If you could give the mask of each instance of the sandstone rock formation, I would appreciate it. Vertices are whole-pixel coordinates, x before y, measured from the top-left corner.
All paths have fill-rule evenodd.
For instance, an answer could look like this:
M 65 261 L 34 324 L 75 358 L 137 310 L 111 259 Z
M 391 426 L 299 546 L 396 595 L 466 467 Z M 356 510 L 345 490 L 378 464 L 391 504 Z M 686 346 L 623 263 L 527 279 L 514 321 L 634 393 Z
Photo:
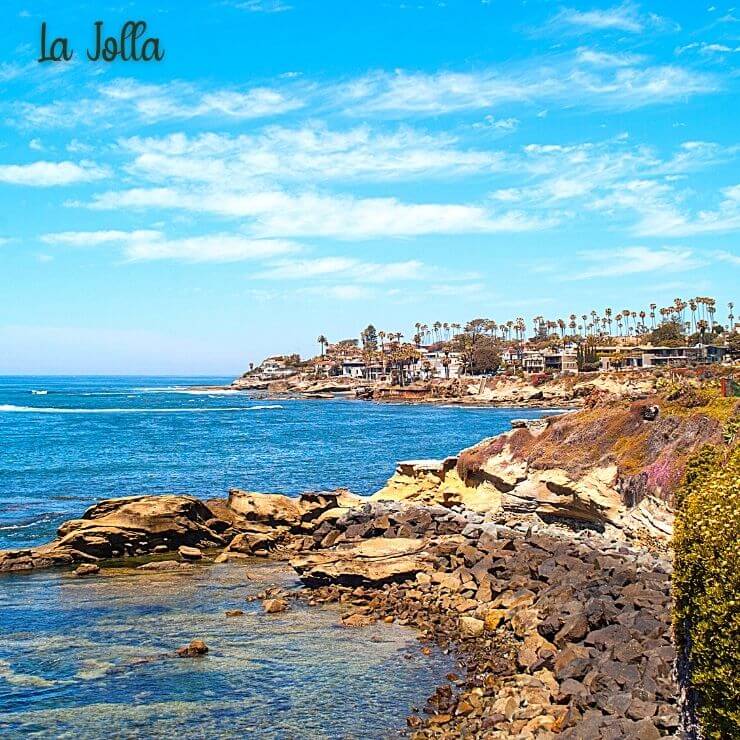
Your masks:
M 672 497 L 690 453 L 703 444 L 722 442 L 722 425 L 713 415 L 712 401 L 685 409 L 660 396 L 641 401 L 600 402 L 593 408 L 534 421 L 514 420 L 511 432 L 487 439 L 447 459 L 399 462 L 394 475 L 372 499 L 437 503 L 447 506 L 462 505 L 493 517 L 533 513 L 545 518 L 569 519 L 600 527 L 613 527 L 616 534 L 645 532 L 654 537 L 668 538 L 673 530 Z
M 426 542 L 422 540 L 405 538 L 373 538 L 345 547 L 339 547 L 299 557 L 290 561 L 291 566 L 298 572 L 304 583 L 315 584 L 334 582 L 347 585 L 380 584 L 397 580 L 405 580 L 430 567 L 425 551 Z

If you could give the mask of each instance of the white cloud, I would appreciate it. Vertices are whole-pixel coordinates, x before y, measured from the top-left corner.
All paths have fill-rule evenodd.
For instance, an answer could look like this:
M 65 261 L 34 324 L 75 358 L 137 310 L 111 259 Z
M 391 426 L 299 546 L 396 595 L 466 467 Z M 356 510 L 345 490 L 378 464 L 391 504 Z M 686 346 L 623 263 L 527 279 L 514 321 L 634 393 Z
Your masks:
M 289 11 L 293 7 L 280 0 L 245 0 L 233 4 L 235 8 L 252 12 L 277 13 Z
M 158 230 L 141 230 L 132 232 L 114 231 L 65 232 L 42 235 L 42 241 L 48 244 L 79 246 L 96 246 L 112 244 L 120 247 L 127 258 L 133 261 L 146 261 L 168 259 L 189 262 L 232 262 L 246 260 L 263 260 L 300 251 L 300 246 L 284 240 L 254 239 L 236 234 L 223 233 L 171 239 Z
M 169 208 L 236 218 L 251 218 L 250 230 L 253 235 L 263 237 L 313 236 L 355 240 L 383 237 L 407 237 L 425 234 L 486 233 L 509 233 L 543 229 L 554 225 L 553 217 L 531 217 L 519 211 L 494 212 L 482 205 L 442 203 L 404 203 L 395 198 L 359 198 L 349 195 L 335 195 L 312 193 L 293 195 L 280 190 L 241 192 L 224 189 L 202 190 L 177 190 L 170 187 L 106 192 L 95 196 L 88 207 L 101 210 L 133 208 Z
M 614 55 L 580 50 L 575 56 L 567 54 L 536 59 L 523 64 L 514 64 L 472 72 L 413 73 L 399 70 L 392 74 L 377 72 L 352 81 L 338 88 L 334 97 L 344 102 L 347 113 L 353 115 L 439 115 L 469 110 L 488 109 L 505 104 L 529 104 L 550 101 L 563 105 L 627 109 L 672 102 L 692 95 L 717 91 L 720 81 L 709 73 L 675 65 L 644 64 L 644 58 L 636 55 Z
M 694 269 L 701 264 L 694 256 L 689 248 L 661 248 L 653 249 L 641 246 L 632 246 L 611 250 L 586 251 L 578 253 L 578 262 L 586 267 L 576 273 L 561 276 L 565 280 L 581 280 L 608 277 L 615 277 L 653 272 L 680 272 Z
M 192 137 L 180 133 L 158 138 L 133 137 L 119 142 L 123 150 L 135 156 L 128 170 L 152 181 L 165 182 L 172 179 L 200 182 L 240 184 L 244 185 L 262 177 L 296 180 L 360 179 L 383 180 L 407 178 L 421 175 L 449 177 L 474 172 L 500 171 L 505 168 L 504 157 L 499 153 L 460 148 L 455 137 L 444 134 L 431 135 L 405 127 L 389 132 L 380 133 L 365 126 L 333 131 L 320 124 L 309 124 L 296 128 L 270 126 L 255 135 L 231 135 L 208 133 Z
M 641 18 L 638 7 L 628 1 L 612 8 L 581 11 L 571 8 L 562 10 L 555 18 L 553 23 L 558 26 L 567 26 L 579 31 L 621 31 L 633 33 L 639 33 L 645 28 L 645 19 Z
M 109 173 L 106 168 L 98 166 L 91 162 L 82 161 L 78 163 L 67 161 L 57 162 L 39 161 L 28 164 L 17 165 L 5 164 L 0 166 L 0 183 L 19 185 L 43 187 L 68 185 L 76 183 L 90 182 L 108 177 Z
M 718 260 L 727 263 L 736 267 L 740 267 L 740 255 L 727 251 L 716 251 L 713 256 Z
M 304 103 L 298 96 L 267 87 L 253 87 L 246 89 L 224 89 L 206 90 L 193 83 L 178 81 L 162 84 L 147 84 L 131 78 L 121 78 L 96 86 L 94 97 L 56 100 L 45 104 L 22 102 L 16 106 L 16 124 L 25 127 L 48 127 L 109 126 L 113 120 L 118 125 L 139 120 L 145 124 L 171 120 L 185 120 L 207 116 L 243 120 L 279 115 L 302 107 Z
M 623 52 L 617 53 L 611 53 L 585 48 L 579 48 L 577 52 L 577 58 L 579 62 L 592 65 L 599 67 L 623 67 L 632 66 L 643 63 L 647 57 L 641 55 Z
M 271 264 L 267 269 L 253 275 L 253 278 L 271 280 L 305 280 L 324 279 L 367 284 L 392 282 L 425 281 L 444 277 L 452 281 L 468 280 L 479 276 L 472 274 L 445 274 L 440 269 L 431 267 L 418 260 L 383 263 L 369 262 L 355 258 L 343 257 L 320 257 L 315 259 L 280 260 Z

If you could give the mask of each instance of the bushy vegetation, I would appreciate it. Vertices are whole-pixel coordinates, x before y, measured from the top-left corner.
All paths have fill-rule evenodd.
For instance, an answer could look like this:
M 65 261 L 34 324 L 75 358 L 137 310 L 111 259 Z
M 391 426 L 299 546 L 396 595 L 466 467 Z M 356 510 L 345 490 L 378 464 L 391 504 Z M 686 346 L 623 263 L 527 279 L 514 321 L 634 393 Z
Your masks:
M 675 553 L 674 572 L 674 623 L 677 641 L 685 661 L 692 694 L 690 706 L 694 705 L 703 736 L 715 740 L 740 737 L 740 450 L 736 444 L 732 451 L 722 445 L 704 447 L 691 457 L 682 483 L 676 494 L 677 515 L 674 542 Z

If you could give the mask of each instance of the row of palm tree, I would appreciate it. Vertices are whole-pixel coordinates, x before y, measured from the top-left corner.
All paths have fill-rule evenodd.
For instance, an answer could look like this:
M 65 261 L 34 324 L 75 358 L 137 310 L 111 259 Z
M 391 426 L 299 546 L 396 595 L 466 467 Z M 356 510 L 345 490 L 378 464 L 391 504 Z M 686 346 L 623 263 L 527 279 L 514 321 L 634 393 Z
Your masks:
M 638 311 L 627 308 L 614 312 L 613 308 L 607 307 L 601 312 L 595 310 L 579 315 L 572 313 L 566 318 L 549 319 L 539 314 L 532 319 L 532 339 L 543 339 L 558 333 L 562 337 L 638 337 L 655 329 L 659 324 L 671 321 L 676 323 L 686 335 L 724 329 L 716 321 L 717 304 L 715 298 L 699 296 L 688 300 L 676 298 L 671 305 L 660 307 L 655 302 Z M 414 325 L 416 329 L 414 340 L 416 344 L 445 341 L 450 339 L 463 328 L 465 332 L 474 335 L 483 334 L 506 341 L 524 341 L 528 327 L 523 317 L 513 319 L 498 321 L 482 318 L 474 319 L 464 325 L 437 321 L 430 325 L 418 322 Z M 728 327 L 732 328 L 735 317 L 733 302 L 728 302 Z

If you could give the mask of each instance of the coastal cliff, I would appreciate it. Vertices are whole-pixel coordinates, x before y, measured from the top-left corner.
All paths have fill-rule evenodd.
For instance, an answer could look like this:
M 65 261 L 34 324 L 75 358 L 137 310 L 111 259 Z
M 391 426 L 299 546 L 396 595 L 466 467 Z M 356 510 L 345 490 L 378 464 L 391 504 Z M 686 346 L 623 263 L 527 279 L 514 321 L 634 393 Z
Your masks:
M 554 518 L 567 519 L 601 528 L 608 527 L 619 536 L 646 534 L 664 540 L 672 535 L 675 494 L 692 453 L 705 444 L 722 444 L 727 421 L 737 414 L 738 400 L 721 398 L 714 392 L 686 387 L 638 401 L 598 399 L 586 410 L 534 420 L 518 420 L 511 431 L 483 441 L 444 460 L 427 460 L 400 462 L 393 477 L 373 498 L 460 505 L 504 519 L 508 516 L 535 514 L 546 520 Z

